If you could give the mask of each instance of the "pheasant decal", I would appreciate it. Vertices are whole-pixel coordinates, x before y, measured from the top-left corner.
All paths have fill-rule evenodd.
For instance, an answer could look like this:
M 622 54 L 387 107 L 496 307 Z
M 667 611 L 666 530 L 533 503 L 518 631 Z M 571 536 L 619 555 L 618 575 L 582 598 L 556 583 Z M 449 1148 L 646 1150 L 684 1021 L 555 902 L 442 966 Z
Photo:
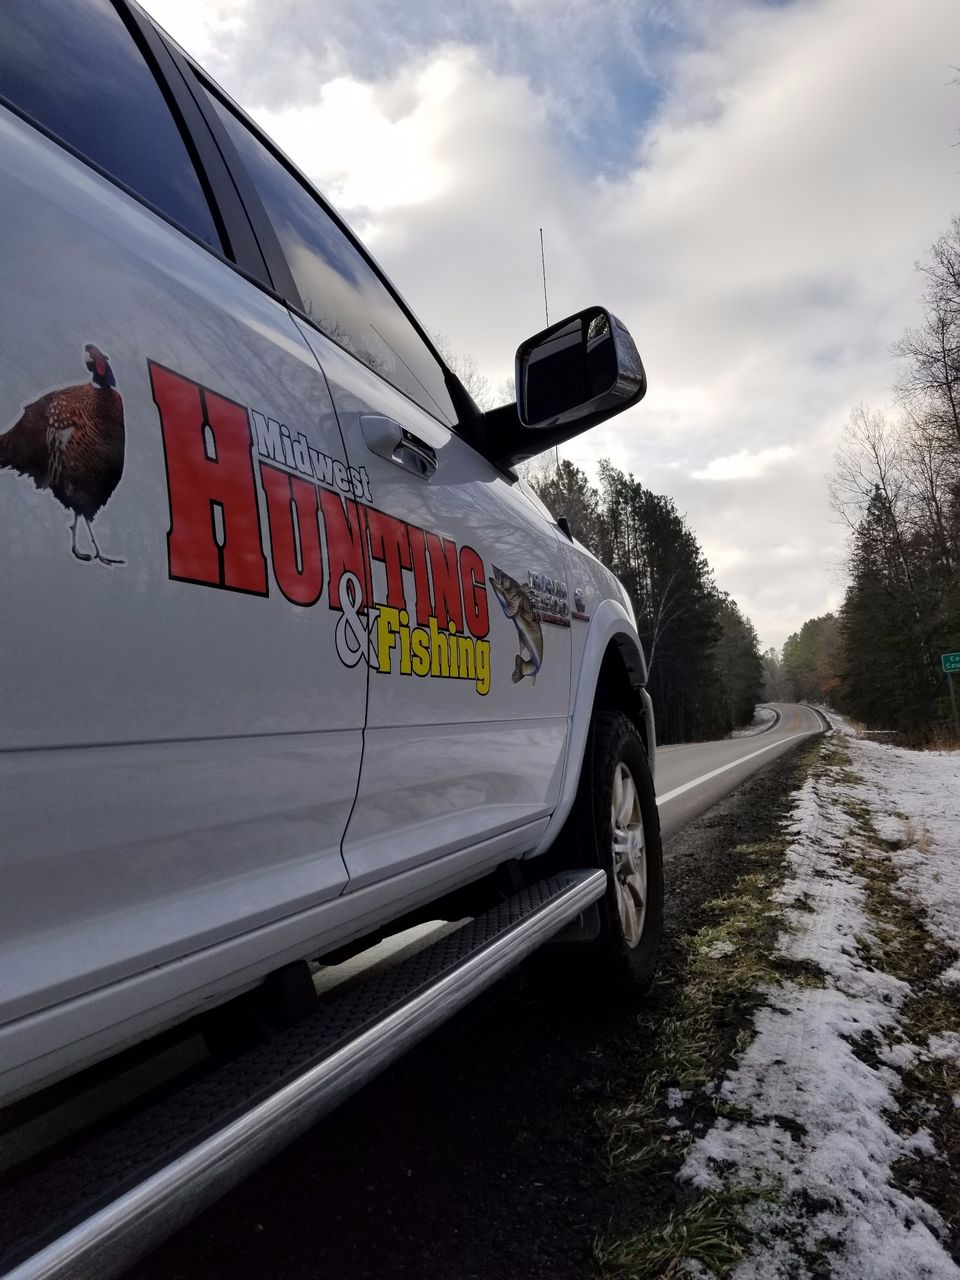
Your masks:
M 94 535 L 92 521 L 114 492 L 124 471 L 125 441 L 123 405 L 108 359 L 95 345 L 86 344 L 87 368 L 93 375 L 90 382 L 51 392 L 25 407 L 18 421 L 0 437 L 0 468 L 8 468 L 32 479 L 38 489 L 48 489 L 73 516 L 71 551 L 77 559 L 111 565 L 125 562 L 102 555 Z M 77 546 L 78 523 L 81 518 L 86 526 L 93 552 L 81 550 Z

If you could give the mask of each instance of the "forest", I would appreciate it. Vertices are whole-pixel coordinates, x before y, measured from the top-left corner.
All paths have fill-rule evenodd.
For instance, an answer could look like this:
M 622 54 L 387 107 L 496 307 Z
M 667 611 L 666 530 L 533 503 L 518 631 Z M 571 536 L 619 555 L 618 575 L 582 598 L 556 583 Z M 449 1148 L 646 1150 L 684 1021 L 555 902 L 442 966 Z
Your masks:
M 671 743 L 718 738 L 751 721 L 763 691 L 764 676 L 755 629 L 730 597 L 717 589 L 710 567 L 696 539 L 670 498 L 651 492 L 635 479 L 604 460 L 599 466 L 599 485 L 591 485 L 585 473 L 567 460 L 529 465 L 526 479 L 555 517 L 565 516 L 575 537 L 616 574 L 630 594 L 649 669 L 649 687 L 656 709 L 658 742 Z
M 960 217 L 955 217 L 918 266 L 923 282 L 921 324 L 905 333 L 894 349 L 900 372 L 894 391 L 894 412 L 887 413 L 859 406 L 853 411 L 831 477 L 832 506 L 848 528 L 847 585 L 840 612 L 808 620 L 786 642 L 781 656 L 770 650 L 763 657 L 768 695 L 825 701 L 871 728 L 896 732 L 917 746 L 951 739 L 954 732 L 949 690 L 940 656 L 960 650 Z

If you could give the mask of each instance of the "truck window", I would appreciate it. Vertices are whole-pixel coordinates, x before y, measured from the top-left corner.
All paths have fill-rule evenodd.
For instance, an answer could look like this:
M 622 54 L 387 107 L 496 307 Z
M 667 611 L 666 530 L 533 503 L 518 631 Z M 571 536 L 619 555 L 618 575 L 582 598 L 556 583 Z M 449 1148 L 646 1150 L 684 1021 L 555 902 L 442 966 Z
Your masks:
M 150 69 L 127 28 L 109 0 L 3 0 L 0 46 L 0 100 L 4 99 L 151 203 L 181 226 L 220 252 L 222 247 L 204 192 L 177 126 Z
M 260 140 L 225 102 L 207 90 L 209 100 L 219 115 L 255 185 L 285 255 L 307 315 L 318 328 L 433 415 L 451 426 L 456 422 L 456 415 L 438 362 L 374 268 L 306 186 Z

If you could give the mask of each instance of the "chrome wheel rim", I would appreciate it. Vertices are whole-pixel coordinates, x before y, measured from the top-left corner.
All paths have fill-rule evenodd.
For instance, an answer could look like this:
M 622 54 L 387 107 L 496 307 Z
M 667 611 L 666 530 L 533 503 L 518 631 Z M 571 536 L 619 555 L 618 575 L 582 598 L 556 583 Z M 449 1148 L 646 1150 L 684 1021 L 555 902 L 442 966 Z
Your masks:
M 639 796 L 633 777 L 627 765 L 619 761 L 614 772 L 611 808 L 613 866 L 621 928 L 628 947 L 632 949 L 639 944 L 643 931 L 647 895 L 645 843 Z

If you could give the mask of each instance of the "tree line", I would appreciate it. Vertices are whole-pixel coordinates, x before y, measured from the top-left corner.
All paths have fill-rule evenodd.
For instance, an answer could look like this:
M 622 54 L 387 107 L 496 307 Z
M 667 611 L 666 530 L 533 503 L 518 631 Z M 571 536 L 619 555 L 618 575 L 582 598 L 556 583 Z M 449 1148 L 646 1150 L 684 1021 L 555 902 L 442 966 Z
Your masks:
M 648 664 L 650 692 L 655 704 L 659 742 L 670 743 L 717 738 L 751 721 L 764 684 L 757 634 L 734 600 L 717 588 L 708 563 L 696 539 L 670 498 L 652 492 L 607 461 L 599 463 L 599 486 L 592 485 L 584 472 L 567 460 L 528 464 L 525 478 L 554 516 L 565 516 L 575 537 L 615 573 L 629 593 Z
M 833 508 L 850 529 L 846 590 L 840 613 L 809 620 L 785 645 L 782 656 L 764 654 L 767 683 L 780 681 L 785 696 L 826 700 L 870 727 L 897 731 L 919 745 L 951 733 L 952 721 L 947 680 L 941 665 L 942 653 L 960 651 L 960 217 L 955 217 L 918 266 L 923 278 L 922 319 L 895 346 L 900 368 L 894 413 L 874 412 L 862 405 L 853 411 L 831 478 Z

